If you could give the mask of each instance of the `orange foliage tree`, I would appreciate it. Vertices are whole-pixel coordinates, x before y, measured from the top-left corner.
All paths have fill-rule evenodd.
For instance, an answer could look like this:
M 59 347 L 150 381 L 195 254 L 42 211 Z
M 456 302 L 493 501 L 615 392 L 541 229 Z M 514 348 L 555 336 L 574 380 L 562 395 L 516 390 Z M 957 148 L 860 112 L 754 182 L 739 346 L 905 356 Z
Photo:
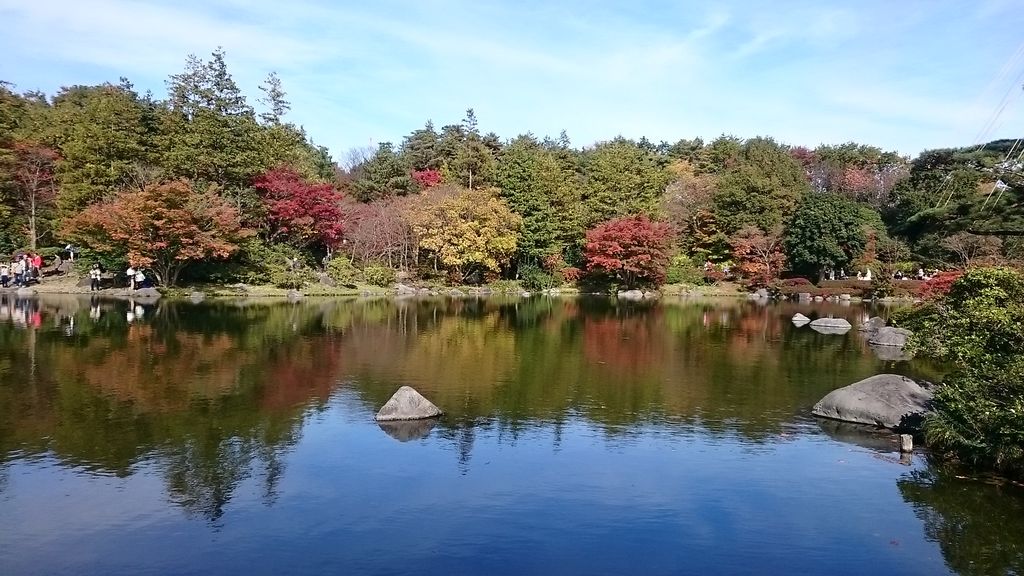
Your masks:
M 778 276 L 782 269 L 785 259 L 782 247 L 782 228 L 777 228 L 767 233 L 756 227 L 748 226 L 738 231 L 730 240 L 733 256 L 737 263 L 740 271 L 753 285 L 766 285 Z
M 180 180 L 147 187 L 141 190 L 124 191 L 107 201 L 93 205 L 65 223 L 64 232 L 68 237 L 97 251 L 126 258 L 132 265 L 151 268 L 162 283 L 172 286 L 176 284 L 180 273 L 189 263 L 201 260 L 226 258 L 237 250 L 237 241 L 252 233 L 241 225 L 237 210 L 217 194 L 214 187 L 197 190 L 187 181 Z

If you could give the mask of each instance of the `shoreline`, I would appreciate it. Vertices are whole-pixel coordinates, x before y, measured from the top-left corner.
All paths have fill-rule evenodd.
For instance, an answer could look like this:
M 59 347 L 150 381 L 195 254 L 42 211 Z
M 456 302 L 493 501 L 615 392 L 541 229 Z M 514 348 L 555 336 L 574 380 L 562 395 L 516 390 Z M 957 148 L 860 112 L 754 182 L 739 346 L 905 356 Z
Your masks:
M 300 290 L 280 288 L 271 285 L 219 284 L 201 284 L 171 288 L 146 288 L 132 291 L 125 287 L 105 288 L 99 291 L 91 291 L 88 286 L 80 286 L 77 278 L 61 278 L 26 287 L 32 294 L 21 293 L 23 297 L 46 295 L 81 296 L 94 296 L 116 299 L 158 299 L 193 300 L 231 298 L 258 298 L 295 300 L 306 298 L 397 297 L 401 298 L 446 296 L 459 298 L 468 297 L 508 296 L 529 297 L 537 295 L 552 296 L 603 296 L 627 300 L 654 301 L 665 297 L 682 298 L 733 298 L 760 301 L 796 301 L 809 303 L 840 302 L 837 298 L 802 300 L 791 298 L 771 299 L 759 298 L 755 293 L 747 292 L 731 282 L 720 285 L 699 285 L 676 284 L 666 285 L 642 298 L 631 298 L 616 294 L 585 292 L 574 286 L 565 286 L 533 292 L 525 290 L 505 291 L 496 290 L 488 286 L 442 286 L 418 287 L 399 284 L 391 288 L 367 285 L 344 286 L 338 287 L 315 283 Z M 854 303 L 912 304 L 918 300 L 905 298 L 888 298 L 873 300 L 855 297 L 844 301 Z M 18 294 L 22 289 L 12 287 L 0 290 L 0 294 Z

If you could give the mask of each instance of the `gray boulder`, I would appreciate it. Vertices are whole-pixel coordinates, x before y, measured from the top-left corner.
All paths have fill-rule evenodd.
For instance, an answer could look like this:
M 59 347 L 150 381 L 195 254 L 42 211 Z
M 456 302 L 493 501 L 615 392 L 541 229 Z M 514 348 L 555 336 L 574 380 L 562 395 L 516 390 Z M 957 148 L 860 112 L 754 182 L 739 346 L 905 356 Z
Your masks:
M 206 297 L 204 292 L 199 291 L 194 291 L 190 293 L 189 299 L 194 303 L 202 302 Z
M 812 412 L 815 416 L 894 429 L 917 429 L 926 413 L 930 410 L 932 392 L 914 381 L 904 376 L 889 374 L 880 374 L 832 391 L 813 407 Z
M 848 321 L 842 318 L 820 318 L 810 322 L 810 326 L 813 330 L 822 334 L 834 334 L 838 335 L 847 333 L 852 327 Z
M 639 300 L 643 299 L 644 295 L 643 291 L 637 290 L 630 290 L 626 291 L 619 291 L 616 296 L 620 299 L 631 300 Z
M 417 289 L 400 283 L 395 285 L 396 294 L 403 295 L 411 295 L 417 293 Z
M 876 357 L 882 361 L 891 362 L 908 361 L 914 356 L 901 347 L 869 345 L 869 348 Z
M 802 293 L 798 293 L 798 299 L 802 301 L 810 301 L 812 298 L 811 294 L 807 292 L 800 292 Z
M 16 296 L 21 297 L 30 297 L 36 295 L 36 290 L 32 288 L 26 287 L 20 287 L 15 291 Z
M 761 288 L 757 290 L 756 290 L 755 294 L 757 298 L 762 299 L 769 299 L 769 294 L 766 288 Z
M 660 293 L 656 291 L 646 291 L 643 293 L 643 297 L 647 299 L 656 299 L 660 298 Z
M 810 318 L 800 313 L 796 313 L 792 318 L 792 322 L 795 326 L 800 327 L 804 326 L 811 322 Z
M 852 325 L 844 318 L 818 318 L 810 323 L 812 327 L 829 328 L 847 330 L 851 329 Z
M 860 325 L 859 329 L 860 331 L 873 332 L 885 326 L 886 322 L 882 318 L 875 316 L 876 317 L 871 317 L 868 321 Z
M 851 294 L 847 294 L 843 293 L 845 294 L 840 294 L 839 299 L 839 300 L 844 301 L 850 301 L 851 299 Z
M 456 288 L 452 288 L 445 293 L 451 297 L 465 297 L 467 294 L 461 290 Z
M 295 301 L 303 298 L 303 294 L 296 290 L 289 290 L 286 297 L 290 300 Z
M 395 421 L 416 420 L 441 416 L 443 412 L 436 406 L 411 387 L 403 385 L 381 408 L 374 419 L 378 421 Z
M 902 328 L 884 326 L 871 333 L 868 342 L 871 346 L 878 346 L 895 347 L 900 348 L 904 347 L 908 339 L 913 333 L 909 330 Z
M 161 297 L 161 293 L 155 288 L 141 288 L 131 293 L 132 296 L 136 298 L 156 299 Z

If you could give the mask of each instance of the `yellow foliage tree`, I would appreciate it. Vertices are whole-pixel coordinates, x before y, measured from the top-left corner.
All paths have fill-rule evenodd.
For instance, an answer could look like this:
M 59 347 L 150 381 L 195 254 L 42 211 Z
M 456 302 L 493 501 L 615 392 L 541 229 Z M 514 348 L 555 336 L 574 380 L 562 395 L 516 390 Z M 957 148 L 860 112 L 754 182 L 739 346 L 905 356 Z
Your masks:
M 429 253 L 435 267 L 444 266 L 457 281 L 465 281 L 477 272 L 496 273 L 515 253 L 522 222 L 521 217 L 514 213 L 493 189 L 471 190 L 455 186 L 444 185 L 432 188 L 411 199 L 404 213 L 417 239 L 419 248 Z

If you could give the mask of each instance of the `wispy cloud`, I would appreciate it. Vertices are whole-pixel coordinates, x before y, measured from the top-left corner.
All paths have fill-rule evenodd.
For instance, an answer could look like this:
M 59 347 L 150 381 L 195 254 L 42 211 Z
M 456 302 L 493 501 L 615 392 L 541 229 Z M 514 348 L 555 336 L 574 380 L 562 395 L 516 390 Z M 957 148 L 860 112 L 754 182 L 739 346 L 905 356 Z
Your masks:
M 24 88 L 58 89 L 59 85 L 131 77 L 139 87 L 161 94 L 165 77 L 180 70 L 187 53 L 207 54 L 217 46 L 225 46 L 232 71 L 253 97 L 259 80 L 272 69 L 280 73 L 293 101 L 293 119 L 340 156 L 347 147 L 400 137 L 430 117 L 441 123 L 458 121 L 466 107 L 476 107 L 483 126 L 507 137 L 526 131 L 553 134 L 565 128 L 578 144 L 620 135 L 673 140 L 681 137 L 771 134 L 784 141 L 811 144 L 858 139 L 914 154 L 922 148 L 968 142 L 994 105 L 990 98 L 977 96 L 1012 54 L 1024 16 L 1010 1 L 986 0 L 965 14 L 961 2 L 895 3 L 877 0 L 842 6 L 799 0 L 766 3 L 749 0 L 712 7 L 679 3 L 475 2 L 468 0 L 336 2 L 330 0 L 248 1 L 52 0 L 48 2 L 0 1 L 0 17 L 6 24 L 0 43 L 0 75 Z M 1002 117 L 1004 132 L 1024 131 L 1024 114 L 1016 108 Z

